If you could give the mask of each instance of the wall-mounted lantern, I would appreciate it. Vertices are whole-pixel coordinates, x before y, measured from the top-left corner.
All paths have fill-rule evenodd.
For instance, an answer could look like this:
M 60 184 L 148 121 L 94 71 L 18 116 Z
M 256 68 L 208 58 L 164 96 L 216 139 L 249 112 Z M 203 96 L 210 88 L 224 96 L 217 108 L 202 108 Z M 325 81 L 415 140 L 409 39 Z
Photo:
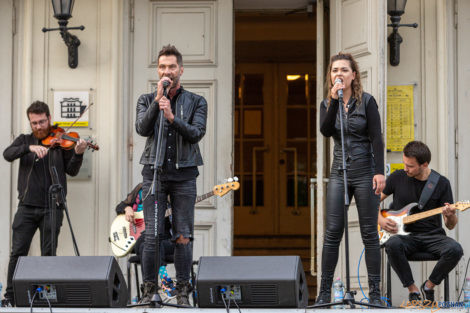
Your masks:
M 73 35 L 67 31 L 69 30 L 77 29 L 82 30 L 86 29 L 83 25 L 78 27 L 67 27 L 68 21 L 72 16 L 71 14 L 73 9 L 74 0 L 52 0 L 52 4 L 54 12 L 54 17 L 58 20 L 59 28 L 43 28 L 42 31 L 45 32 L 58 30 L 60 33 L 65 43 L 68 48 L 68 63 L 70 68 L 76 68 L 78 64 L 78 47 L 80 44 L 80 40 L 74 35 Z
M 390 46 L 390 64 L 393 66 L 397 66 L 400 61 L 400 45 L 403 41 L 403 39 L 398 32 L 398 28 L 403 26 L 417 28 L 418 24 L 417 23 L 409 24 L 400 24 L 401 17 L 404 13 L 407 0 L 387 0 L 387 11 L 390 16 L 391 24 L 387 24 L 394 29 L 388 38 L 388 42 Z

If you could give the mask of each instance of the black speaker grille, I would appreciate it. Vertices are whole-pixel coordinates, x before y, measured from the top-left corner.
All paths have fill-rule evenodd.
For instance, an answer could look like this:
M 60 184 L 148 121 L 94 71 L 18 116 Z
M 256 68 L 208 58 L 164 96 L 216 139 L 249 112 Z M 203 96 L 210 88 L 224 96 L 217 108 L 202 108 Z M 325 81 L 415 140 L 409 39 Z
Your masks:
M 67 286 L 66 291 L 66 301 L 70 303 L 92 304 L 91 291 L 90 286 L 86 285 L 79 285 L 77 286 Z
M 278 289 L 277 285 L 273 284 L 255 284 L 251 286 L 252 298 L 252 303 L 256 305 L 274 305 L 278 303 Z

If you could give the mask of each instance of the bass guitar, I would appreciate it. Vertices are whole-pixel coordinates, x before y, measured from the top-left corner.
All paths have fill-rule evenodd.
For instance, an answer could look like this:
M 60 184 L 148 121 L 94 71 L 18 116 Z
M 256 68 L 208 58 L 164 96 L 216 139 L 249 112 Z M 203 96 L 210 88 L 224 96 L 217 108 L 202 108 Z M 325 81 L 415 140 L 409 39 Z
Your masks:
M 123 257 L 130 253 L 137 240 L 145 229 L 143 210 L 139 212 L 134 212 L 134 224 L 127 221 L 124 214 L 118 215 L 114 220 L 111 225 L 110 235 L 109 239 L 113 253 L 117 257 Z M 237 177 L 227 179 L 227 183 L 217 185 L 213 187 L 212 191 L 196 197 L 196 203 L 216 195 L 222 197 L 230 191 L 239 189 L 240 185 Z
M 409 214 L 410 210 L 419 205 L 416 203 L 411 203 L 398 211 L 388 211 L 382 210 L 380 214 L 384 217 L 392 220 L 396 222 L 398 230 L 397 233 L 391 233 L 383 229 L 378 224 L 378 228 L 380 243 L 381 245 L 385 244 L 392 236 L 397 235 L 408 235 L 409 233 L 404 230 L 405 225 L 410 224 L 423 219 L 442 213 L 442 210 L 446 207 L 441 207 L 419 213 Z M 462 201 L 454 204 L 455 208 L 460 211 L 464 211 L 470 207 L 470 201 Z

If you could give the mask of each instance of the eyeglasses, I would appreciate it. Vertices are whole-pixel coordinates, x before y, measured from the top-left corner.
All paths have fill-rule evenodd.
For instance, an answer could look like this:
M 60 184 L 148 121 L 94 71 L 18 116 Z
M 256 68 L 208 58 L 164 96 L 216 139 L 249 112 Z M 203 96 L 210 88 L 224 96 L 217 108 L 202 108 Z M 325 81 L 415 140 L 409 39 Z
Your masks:
M 48 119 L 43 119 L 38 121 L 32 122 L 29 123 L 33 126 L 41 125 L 45 125 L 48 121 Z

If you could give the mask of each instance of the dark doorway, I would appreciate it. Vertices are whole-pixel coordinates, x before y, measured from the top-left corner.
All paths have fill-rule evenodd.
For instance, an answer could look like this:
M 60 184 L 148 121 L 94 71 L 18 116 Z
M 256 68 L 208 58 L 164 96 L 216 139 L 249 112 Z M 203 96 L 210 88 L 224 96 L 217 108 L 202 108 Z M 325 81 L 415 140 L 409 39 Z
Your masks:
M 235 17 L 235 56 L 236 62 L 235 95 L 235 173 L 241 180 L 240 190 L 235 193 L 234 255 L 300 255 L 309 281 L 309 292 L 311 300 L 316 294 L 316 278 L 310 275 L 311 249 L 310 244 L 311 240 L 309 179 L 316 176 L 316 35 L 315 14 L 299 13 L 294 14 L 259 12 L 255 13 L 237 13 Z

